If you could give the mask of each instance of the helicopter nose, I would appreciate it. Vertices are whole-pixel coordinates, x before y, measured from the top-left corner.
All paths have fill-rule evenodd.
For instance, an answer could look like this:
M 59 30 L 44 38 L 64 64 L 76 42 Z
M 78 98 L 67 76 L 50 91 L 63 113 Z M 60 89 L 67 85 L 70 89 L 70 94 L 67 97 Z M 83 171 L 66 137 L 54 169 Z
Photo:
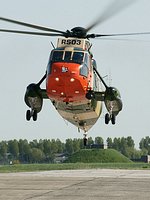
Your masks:
M 85 95 L 87 88 L 88 83 L 86 78 L 82 76 L 80 76 L 80 65 L 75 63 L 54 63 L 52 67 L 52 71 L 51 74 L 49 74 L 47 81 L 47 91 L 49 98 L 61 101 L 65 101 L 65 102 L 69 101 L 70 102 L 74 101 L 78 101 L 82 99 L 85 99 Z

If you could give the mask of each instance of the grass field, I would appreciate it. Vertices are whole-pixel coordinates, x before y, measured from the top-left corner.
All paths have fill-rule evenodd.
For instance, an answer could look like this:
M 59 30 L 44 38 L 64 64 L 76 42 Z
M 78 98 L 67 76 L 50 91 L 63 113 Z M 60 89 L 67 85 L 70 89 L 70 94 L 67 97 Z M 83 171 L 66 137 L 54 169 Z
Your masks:
M 66 162 L 71 163 L 89 163 L 131 163 L 132 161 L 119 152 L 113 149 L 82 149 L 77 152 L 76 152 L 67 159 Z
M 93 150 L 89 149 L 91 150 L 81 150 L 77 152 L 70 156 L 66 162 L 67 163 L 55 164 L 24 164 L 4 165 L 0 165 L 0 173 L 17 172 L 25 172 L 40 171 L 61 170 L 66 170 L 87 169 L 149 169 L 150 171 L 150 164 L 144 163 L 137 163 L 133 162 L 115 150 L 111 149 L 103 150 Z
M 131 162 L 133 163 L 72 163 L 54 164 L 25 164 L 7 165 L 0 165 L 0 173 L 17 172 L 25 172 L 40 171 L 59 170 L 65 170 L 88 169 L 149 169 L 150 171 L 150 164 L 144 163 L 137 163 Z

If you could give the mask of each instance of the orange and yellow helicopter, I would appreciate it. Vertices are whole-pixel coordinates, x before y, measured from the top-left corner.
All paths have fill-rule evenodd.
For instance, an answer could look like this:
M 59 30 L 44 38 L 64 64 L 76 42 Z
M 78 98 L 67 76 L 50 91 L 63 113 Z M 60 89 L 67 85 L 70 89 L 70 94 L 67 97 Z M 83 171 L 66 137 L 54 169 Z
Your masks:
M 97 68 L 96 62 L 91 51 L 92 44 L 90 42 L 90 38 L 108 37 L 129 35 L 146 34 L 150 34 L 150 32 L 142 33 L 109 34 L 89 34 L 88 32 L 99 23 L 99 20 L 95 22 L 86 28 L 78 27 L 66 31 L 62 31 L 37 25 L 27 23 L 11 19 L 0 17 L 0 20 L 36 29 L 43 32 L 35 32 L 15 30 L 0 29 L 0 32 L 4 32 L 48 36 L 59 36 L 56 49 L 53 44 L 53 49 L 50 54 L 47 67 L 46 72 L 42 78 L 38 83 L 32 83 L 27 86 L 25 97 L 25 102 L 29 108 L 26 113 L 26 118 L 28 121 L 32 118 L 36 122 L 38 113 L 41 111 L 44 99 L 49 99 L 58 112 L 63 118 L 76 126 L 85 132 L 84 136 L 84 145 L 87 144 L 86 132 L 96 123 L 102 112 L 102 104 L 105 104 L 107 111 L 105 115 L 105 124 L 110 123 L 115 124 L 116 117 L 122 109 L 122 99 L 117 88 L 108 86 L 98 71 Z M 46 79 L 46 88 L 42 90 L 40 86 Z

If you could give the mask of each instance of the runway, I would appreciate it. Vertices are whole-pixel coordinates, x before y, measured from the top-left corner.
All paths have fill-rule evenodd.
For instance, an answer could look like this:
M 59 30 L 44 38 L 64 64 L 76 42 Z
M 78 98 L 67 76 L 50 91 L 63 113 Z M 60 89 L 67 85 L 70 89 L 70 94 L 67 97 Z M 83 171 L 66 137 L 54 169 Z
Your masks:
M 150 200 L 150 170 L 122 170 L 100 169 L 92 169 L 90 170 L 66 170 L 46 171 L 42 172 L 18 173 L 0 173 L 0 200 L 64 200 L 131 200 Z

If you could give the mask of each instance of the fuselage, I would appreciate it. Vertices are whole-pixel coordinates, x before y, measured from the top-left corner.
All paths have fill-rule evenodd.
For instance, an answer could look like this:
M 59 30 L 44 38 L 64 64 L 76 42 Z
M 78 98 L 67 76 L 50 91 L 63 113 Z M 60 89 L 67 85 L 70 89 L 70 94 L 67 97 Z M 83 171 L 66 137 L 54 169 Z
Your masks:
M 46 88 L 47 94 L 49 98 L 61 116 L 66 120 L 75 125 L 79 128 L 84 130 L 85 132 L 89 130 L 95 123 L 99 117 L 101 113 L 102 109 L 102 102 L 94 100 L 89 100 L 85 97 L 86 93 L 89 89 L 100 91 L 100 81 L 96 75 L 93 71 L 93 65 L 95 62 L 92 57 L 91 53 L 89 50 L 89 44 L 88 40 L 84 39 L 74 39 L 63 39 L 58 41 L 58 47 L 51 52 L 47 69 L 47 73 Z

